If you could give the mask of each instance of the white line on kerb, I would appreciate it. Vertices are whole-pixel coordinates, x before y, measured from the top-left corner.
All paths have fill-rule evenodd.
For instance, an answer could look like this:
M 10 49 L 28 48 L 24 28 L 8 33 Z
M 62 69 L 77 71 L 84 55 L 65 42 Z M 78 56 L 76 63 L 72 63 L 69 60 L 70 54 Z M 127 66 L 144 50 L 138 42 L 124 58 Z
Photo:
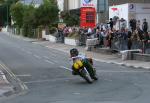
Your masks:
M 63 66 L 59 66 L 59 67 L 67 70 L 72 71 L 72 70 L 68 68 Z

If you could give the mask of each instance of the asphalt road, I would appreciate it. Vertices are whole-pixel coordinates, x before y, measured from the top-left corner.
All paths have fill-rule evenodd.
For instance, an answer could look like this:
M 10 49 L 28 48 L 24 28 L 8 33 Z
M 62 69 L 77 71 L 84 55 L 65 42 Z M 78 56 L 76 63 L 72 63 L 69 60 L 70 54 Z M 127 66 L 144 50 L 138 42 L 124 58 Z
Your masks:
M 97 68 L 97 72 L 99 80 L 92 84 L 88 84 L 81 78 L 77 76 L 72 76 L 70 71 L 70 67 L 69 58 L 68 54 L 54 49 L 50 49 L 31 42 L 28 42 L 21 39 L 6 35 L 0 32 L 0 59 L 16 76 L 18 78 L 28 87 L 28 91 L 26 94 L 18 95 L 11 96 L 6 99 L 0 99 L 0 103 L 149 103 L 150 99 L 149 97 L 150 93 L 150 72 L 147 70 L 130 68 L 116 65 L 114 64 L 108 64 L 95 61 L 95 67 Z

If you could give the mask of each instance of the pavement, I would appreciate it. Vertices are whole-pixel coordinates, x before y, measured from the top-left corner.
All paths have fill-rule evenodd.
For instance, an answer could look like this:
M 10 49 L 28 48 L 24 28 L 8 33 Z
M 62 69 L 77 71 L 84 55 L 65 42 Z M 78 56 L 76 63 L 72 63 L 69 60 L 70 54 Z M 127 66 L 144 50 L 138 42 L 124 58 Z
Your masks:
M 68 53 L 68 57 L 69 55 L 69 50 L 72 48 L 77 48 L 80 52 L 85 54 L 89 57 L 91 57 L 95 60 L 101 62 L 114 64 L 119 65 L 135 68 L 140 69 L 146 69 L 150 70 L 150 62 L 139 61 L 135 60 L 125 60 L 124 62 L 120 56 L 120 54 L 106 54 L 94 52 L 88 51 L 86 51 L 85 47 L 77 46 L 68 45 L 59 43 L 53 43 L 49 41 L 43 41 L 35 39 L 26 38 L 21 36 L 13 35 L 6 32 L 4 32 L 8 35 L 12 37 L 19 38 L 23 39 L 23 40 L 37 44 L 48 48 L 58 50 L 58 51 Z M 3 70 L 3 66 L 0 65 L 0 97 L 4 96 L 8 96 L 5 94 L 7 94 L 11 91 L 13 91 L 13 87 L 9 81 L 7 79 L 4 72 L 1 70 Z
M 6 75 L 2 70 L 4 70 L 1 68 L 3 68 L 1 64 L 0 65 L 0 97 L 4 97 L 5 96 L 6 97 L 10 95 L 14 90 L 13 91 L 13 87 L 9 81 L 7 80 Z
M 69 50 L 72 48 L 77 48 L 80 52 L 85 54 L 89 57 L 91 57 L 95 60 L 100 62 L 109 63 L 120 65 L 134 68 L 141 69 L 146 69 L 150 70 L 150 62 L 147 62 L 135 60 L 122 60 L 121 55 L 120 53 L 112 54 L 99 53 L 90 51 L 86 51 L 85 47 L 77 46 L 67 45 L 59 43 L 54 43 L 47 41 L 36 41 L 33 43 L 39 44 L 48 48 L 59 50 L 59 51 L 68 53 L 69 56 Z

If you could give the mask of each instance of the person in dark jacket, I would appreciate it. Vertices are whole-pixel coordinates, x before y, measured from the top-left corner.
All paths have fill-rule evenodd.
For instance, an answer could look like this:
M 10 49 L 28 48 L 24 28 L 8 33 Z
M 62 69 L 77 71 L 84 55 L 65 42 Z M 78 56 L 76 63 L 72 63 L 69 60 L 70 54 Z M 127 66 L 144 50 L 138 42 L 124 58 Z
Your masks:
M 143 20 L 142 29 L 144 33 L 146 33 L 148 29 L 148 21 L 147 23 L 146 19 Z
M 110 25 L 111 30 L 113 30 L 113 26 L 114 24 L 112 19 L 111 17 L 109 23 L 106 23 Z
M 132 32 L 130 31 L 128 31 L 128 40 L 127 44 L 128 50 L 131 50 L 132 44 L 132 42 L 131 38 Z
M 143 41 L 143 53 L 145 53 L 149 54 L 150 52 L 150 36 L 147 31 L 146 33 L 145 31 Z
M 132 32 L 133 33 L 136 29 L 136 23 L 137 23 L 135 19 L 131 19 L 129 22 Z

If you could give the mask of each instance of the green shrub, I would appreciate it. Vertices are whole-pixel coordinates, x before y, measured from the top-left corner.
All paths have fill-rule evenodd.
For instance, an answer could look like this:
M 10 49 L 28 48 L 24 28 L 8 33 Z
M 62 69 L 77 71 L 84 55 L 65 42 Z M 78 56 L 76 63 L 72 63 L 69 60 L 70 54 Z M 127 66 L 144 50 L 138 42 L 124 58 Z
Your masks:
M 50 35 L 51 34 L 55 34 L 53 33 L 57 32 L 57 28 L 55 27 L 51 27 L 49 30 Z
M 69 39 L 70 38 L 77 39 L 79 38 L 79 34 L 75 32 L 73 33 L 68 34 Z

